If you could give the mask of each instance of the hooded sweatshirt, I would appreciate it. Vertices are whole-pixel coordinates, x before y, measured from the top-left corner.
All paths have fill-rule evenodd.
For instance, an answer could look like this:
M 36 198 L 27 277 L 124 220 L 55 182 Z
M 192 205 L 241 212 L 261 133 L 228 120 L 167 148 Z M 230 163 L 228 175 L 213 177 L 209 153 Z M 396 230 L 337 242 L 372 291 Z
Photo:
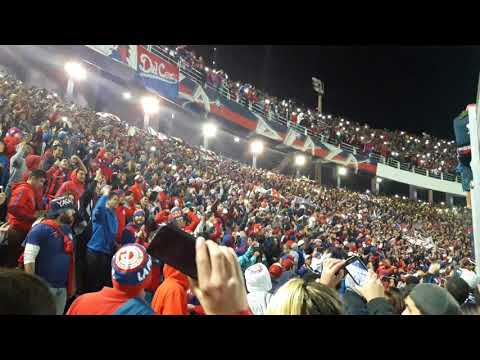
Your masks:
M 269 303 L 272 295 L 269 291 L 272 289 L 272 284 L 269 272 L 267 268 L 264 264 L 258 263 L 247 268 L 245 272 L 245 276 L 247 291 L 248 291 L 247 298 L 248 303 L 251 310 L 255 315 L 262 315 L 264 314 Z
M 69 192 L 73 193 L 75 200 L 77 203 L 85 191 L 85 185 L 78 180 L 77 175 L 77 170 L 74 171 L 72 173 L 70 177 L 72 179 L 69 181 L 64 182 L 58 190 L 55 196 L 56 197 L 61 197 L 65 192 Z
M 25 181 L 14 185 L 12 189 L 12 194 L 8 206 L 8 215 L 7 220 L 9 224 L 18 229 L 27 233 L 36 219 L 34 215 L 37 209 L 36 198 L 36 192 L 33 186 Z
M 187 304 L 187 291 L 189 284 L 187 276 L 169 265 L 164 265 L 163 273 L 165 279 L 155 292 L 151 305 L 155 313 L 162 315 L 189 315 Z

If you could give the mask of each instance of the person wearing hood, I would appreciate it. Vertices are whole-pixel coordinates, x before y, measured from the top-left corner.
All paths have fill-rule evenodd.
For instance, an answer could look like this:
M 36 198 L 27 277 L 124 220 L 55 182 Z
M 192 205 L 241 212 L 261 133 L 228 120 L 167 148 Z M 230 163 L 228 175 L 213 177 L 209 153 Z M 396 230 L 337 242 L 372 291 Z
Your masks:
M 163 269 L 164 281 L 157 289 L 152 301 L 152 307 L 156 314 L 163 315 L 187 315 L 189 314 L 187 302 L 187 291 L 189 287 L 189 282 L 187 276 L 171 266 L 167 264 L 165 264 Z
M 141 245 L 135 244 L 129 244 L 120 248 L 113 257 L 111 263 L 111 276 L 113 287 L 103 287 L 100 291 L 81 295 L 71 305 L 66 315 L 155 315 L 150 306 L 144 301 L 144 289 L 150 280 L 152 264 L 152 259 Z
M 43 188 L 46 178 L 46 173 L 42 170 L 36 170 L 31 173 L 27 182 L 22 182 L 15 185 L 12 189 L 12 195 L 8 203 L 7 210 L 7 221 L 10 226 L 7 237 L 8 241 L 7 248 L 7 258 L 4 266 L 12 268 L 17 266 L 18 259 L 23 250 L 21 245 L 32 225 L 36 219 L 44 214 L 44 211 L 38 210 L 37 199 L 37 191 Z
M 64 193 L 68 192 L 73 193 L 76 204 L 80 199 L 85 191 L 85 184 L 86 180 L 87 172 L 80 168 L 75 170 L 74 170 L 70 176 L 71 180 L 64 182 L 63 183 L 58 190 L 55 195 L 55 197 L 63 196 Z
M 272 288 L 272 284 L 269 272 L 266 266 L 260 262 L 249 267 L 245 271 L 245 275 L 246 287 L 248 292 L 247 297 L 248 304 L 252 312 L 256 315 L 263 315 L 265 312 L 272 296 L 273 295 L 269 292 Z
M 72 297 L 75 292 L 75 281 L 73 251 L 74 250 L 72 233 L 70 228 L 73 223 L 75 211 L 73 201 L 68 197 L 53 199 L 48 210 L 47 218 L 32 227 L 25 240 L 25 247 L 23 261 L 25 272 L 38 275 L 48 283 L 56 304 L 57 311 L 57 315 L 62 315 L 65 309 L 67 298 Z

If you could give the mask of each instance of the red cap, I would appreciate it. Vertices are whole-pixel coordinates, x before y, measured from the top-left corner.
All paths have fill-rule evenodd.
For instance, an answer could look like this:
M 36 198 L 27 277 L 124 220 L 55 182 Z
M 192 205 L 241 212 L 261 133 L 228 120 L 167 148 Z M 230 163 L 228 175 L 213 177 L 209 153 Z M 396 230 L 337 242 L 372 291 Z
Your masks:
M 290 256 L 288 258 L 284 259 L 281 260 L 281 264 L 286 270 L 290 270 L 294 265 L 294 261 L 292 260 Z
M 282 266 L 278 263 L 275 263 L 270 266 L 269 271 L 271 278 L 275 279 L 279 277 L 280 277 L 283 272 L 283 270 Z

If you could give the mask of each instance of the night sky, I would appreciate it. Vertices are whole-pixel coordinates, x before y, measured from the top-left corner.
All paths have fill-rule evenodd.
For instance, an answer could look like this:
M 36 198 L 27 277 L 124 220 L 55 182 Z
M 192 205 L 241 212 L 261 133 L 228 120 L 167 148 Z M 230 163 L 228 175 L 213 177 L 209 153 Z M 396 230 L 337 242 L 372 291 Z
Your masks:
M 325 82 L 324 112 L 343 116 L 378 128 L 399 129 L 417 133 L 425 132 L 442 138 L 453 139 L 452 120 L 470 103 L 475 103 L 478 77 L 480 69 L 480 47 L 468 46 L 411 46 L 273 46 L 216 45 L 217 51 L 213 51 L 214 46 L 193 46 L 196 53 L 208 60 L 210 67 L 215 54 L 216 68 L 224 69 L 231 79 L 250 83 L 272 95 L 282 98 L 291 98 L 312 108 L 316 106 L 316 97 L 311 86 L 311 77 L 315 76 Z

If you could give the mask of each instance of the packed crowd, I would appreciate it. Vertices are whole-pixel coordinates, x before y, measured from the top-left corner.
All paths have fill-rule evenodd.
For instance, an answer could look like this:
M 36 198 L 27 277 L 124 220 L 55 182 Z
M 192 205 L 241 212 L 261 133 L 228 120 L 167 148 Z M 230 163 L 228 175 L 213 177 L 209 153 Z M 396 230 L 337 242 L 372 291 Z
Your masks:
M 357 147 L 362 152 L 368 154 L 375 154 L 394 159 L 406 164 L 412 168 L 423 168 L 438 174 L 442 172 L 455 173 L 457 165 L 457 150 L 455 142 L 439 139 L 425 133 L 421 136 L 407 133 L 399 130 L 373 129 L 368 126 L 344 118 L 340 116 L 325 115 L 293 100 L 280 99 L 265 92 L 252 85 L 230 79 L 225 71 L 207 67 L 202 57 L 197 57 L 194 52 L 186 45 L 180 45 L 173 50 L 162 45 L 162 49 L 171 55 L 179 59 L 183 67 L 195 69 L 203 75 L 206 84 L 220 91 L 225 91 L 230 100 L 236 101 L 244 104 L 250 108 L 261 111 L 270 119 L 274 117 L 286 119 L 288 126 L 296 126 L 299 130 L 306 129 L 314 135 L 323 135 L 330 139 Z
M 9 75 L 0 79 L 0 120 L 3 140 L 0 144 L 1 213 L 0 219 L 7 219 L 0 229 L 0 289 L 0 313 L 113 314 L 422 314 L 461 314 L 476 306 L 478 293 L 472 258 L 472 241 L 466 210 L 441 208 L 400 199 L 319 186 L 313 181 L 289 177 L 261 169 L 256 169 L 173 138 L 157 138 L 112 116 L 66 103 L 49 91 L 27 86 Z M 163 223 L 170 223 L 196 237 L 196 261 L 198 280 L 190 279 L 178 270 L 147 253 L 153 232 Z M 345 260 L 355 254 L 370 270 L 364 286 L 355 286 L 344 271 Z

